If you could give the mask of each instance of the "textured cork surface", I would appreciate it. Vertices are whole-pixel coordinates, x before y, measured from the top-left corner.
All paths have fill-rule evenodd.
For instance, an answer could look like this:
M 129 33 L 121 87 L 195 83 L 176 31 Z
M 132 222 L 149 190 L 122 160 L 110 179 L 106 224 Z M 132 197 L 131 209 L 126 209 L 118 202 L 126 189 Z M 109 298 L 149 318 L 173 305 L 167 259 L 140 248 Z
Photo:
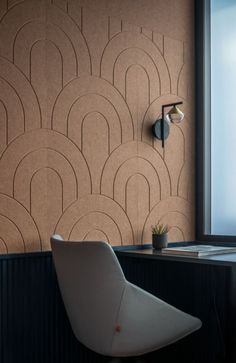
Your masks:
M 50 249 L 49 240 L 52 233 L 59 233 L 66 239 L 103 239 L 114 245 L 123 245 L 151 243 L 151 225 L 159 221 L 170 224 L 169 241 L 194 240 L 194 97 L 192 45 L 193 37 L 192 23 L 193 13 L 188 0 L 181 0 L 177 9 L 174 1 L 144 1 L 126 3 L 126 13 L 123 1 L 78 1 L 74 0 L 46 1 L 33 0 L 29 1 L 3 0 L 0 4 L 0 253 L 41 251 Z M 160 142 L 151 136 L 151 126 L 160 115 L 162 104 L 183 101 L 181 109 L 185 114 L 185 120 L 179 125 L 171 125 L 170 134 L 163 150 Z M 148 25 L 147 13 L 151 19 Z

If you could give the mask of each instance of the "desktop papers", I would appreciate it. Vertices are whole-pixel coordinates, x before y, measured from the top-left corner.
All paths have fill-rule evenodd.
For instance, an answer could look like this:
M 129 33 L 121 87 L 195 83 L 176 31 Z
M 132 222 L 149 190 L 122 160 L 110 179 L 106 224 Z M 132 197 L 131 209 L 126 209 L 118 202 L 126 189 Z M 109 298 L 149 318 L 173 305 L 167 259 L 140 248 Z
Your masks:
M 225 247 L 221 246 L 205 245 L 191 245 L 193 246 L 172 247 L 163 248 L 162 250 L 162 254 L 181 255 L 199 257 L 203 256 L 220 254 L 231 253 L 236 253 L 236 247 Z

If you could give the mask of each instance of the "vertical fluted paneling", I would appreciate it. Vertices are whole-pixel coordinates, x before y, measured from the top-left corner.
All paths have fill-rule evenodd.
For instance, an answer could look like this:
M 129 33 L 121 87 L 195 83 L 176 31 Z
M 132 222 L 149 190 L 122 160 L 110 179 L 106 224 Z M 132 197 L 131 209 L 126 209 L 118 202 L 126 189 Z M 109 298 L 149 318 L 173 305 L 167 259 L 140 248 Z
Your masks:
M 0 363 L 107 363 L 109 358 L 97 355 L 80 344 L 74 336 L 70 327 L 59 292 L 50 252 L 44 253 L 9 255 L 1 256 L 0 261 Z M 151 260 L 123 256 L 119 256 L 120 261 L 127 279 L 162 299 L 187 312 L 200 317 L 203 322 L 203 326 L 199 334 L 193 337 L 193 341 L 189 340 L 189 346 L 184 349 L 190 353 L 195 352 L 193 363 L 233 363 L 226 359 L 230 354 L 228 342 L 230 337 L 232 324 L 228 299 L 229 293 L 230 269 L 205 265 Z
M 104 362 L 108 359 L 98 356 L 80 345 L 73 334 L 66 316 L 58 288 L 53 265 L 50 253 L 32 255 L 11 257 L 10 258 L 4 257 L 0 259 L 0 363 L 54 363 Z

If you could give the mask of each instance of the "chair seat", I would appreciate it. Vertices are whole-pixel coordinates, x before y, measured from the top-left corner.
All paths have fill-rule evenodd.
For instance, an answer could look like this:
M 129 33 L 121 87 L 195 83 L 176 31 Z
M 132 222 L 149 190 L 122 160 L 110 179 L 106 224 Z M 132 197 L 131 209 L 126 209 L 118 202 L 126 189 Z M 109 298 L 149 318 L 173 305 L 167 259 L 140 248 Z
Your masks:
M 141 355 L 156 350 L 173 343 L 200 328 L 201 326 L 201 320 L 183 312 L 168 304 L 127 281 L 127 284 L 123 295 L 118 317 L 117 322 L 120 332 L 115 332 L 111 352 L 111 356 L 132 356 Z

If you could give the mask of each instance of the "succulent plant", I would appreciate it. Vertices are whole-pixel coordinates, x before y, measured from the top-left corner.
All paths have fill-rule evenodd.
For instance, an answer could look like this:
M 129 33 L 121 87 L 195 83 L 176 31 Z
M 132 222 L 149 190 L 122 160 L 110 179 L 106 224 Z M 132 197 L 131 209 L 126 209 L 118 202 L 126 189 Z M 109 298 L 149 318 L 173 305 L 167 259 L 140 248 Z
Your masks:
M 159 235 L 165 234 L 168 233 L 169 229 L 170 229 L 168 225 L 165 225 L 163 224 L 158 223 L 152 226 L 152 234 Z

